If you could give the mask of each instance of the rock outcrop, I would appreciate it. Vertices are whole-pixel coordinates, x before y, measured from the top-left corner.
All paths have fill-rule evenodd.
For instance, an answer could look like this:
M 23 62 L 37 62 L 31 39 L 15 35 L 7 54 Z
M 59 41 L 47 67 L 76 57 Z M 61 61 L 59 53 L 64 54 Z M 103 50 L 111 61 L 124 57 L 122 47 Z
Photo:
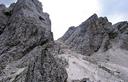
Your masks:
M 128 82 L 128 64 L 126 63 L 128 60 L 128 22 L 126 21 L 120 22 L 113 25 L 108 20 L 106 17 L 99 17 L 95 14 L 88 19 L 84 22 L 78 26 L 76 27 L 73 26 L 69 28 L 69 29 L 61 38 L 56 41 L 56 44 L 60 45 L 60 52 L 58 56 L 58 58 L 63 59 L 67 64 L 65 67 L 67 71 L 69 77 L 68 78 L 68 82 Z
M 78 50 L 76 51 L 78 52 L 85 55 L 90 55 L 99 50 L 101 46 L 102 41 L 103 43 L 103 39 L 104 39 L 109 28 L 108 27 L 112 28 L 110 27 L 113 25 L 109 22 L 108 21 L 106 17 L 101 17 L 97 18 L 99 17 L 95 14 L 92 16 L 84 22 L 77 27 L 73 27 L 69 28 L 69 29 L 62 38 L 58 39 L 64 42 L 65 44 L 70 45 L 70 48 L 74 50 Z
M 8 18 L 6 15 L 7 14 L 3 11 L 6 9 L 5 5 L 1 4 L 0 7 L 0 33 L 1 35 L 4 29 L 5 29 Z
M 53 37 L 51 30 L 51 22 L 47 13 L 41 12 L 43 11 L 41 3 L 37 0 L 19 0 L 15 3 L 11 4 L 9 8 L 7 8 L 3 5 L 0 5 L 0 82 L 66 82 L 67 77 L 66 70 L 58 64 L 53 56 L 49 51 L 49 49 L 53 47 L 52 46 L 54 42 Z
M 112 23 L 108 21 L 109 20 L 105 17 L 99 17 L 95 14 L 93 15 L 88 19 L 84 22 L 83 23 L 76 27 L 70 27 L 68 31 L 58 40 L 62 42 L 63 42 L 71 48 L 69 49 L 71 49 L 78 52 L 79 53 L 83 54 L 84 55 L 89 56 L 96 52 L 98 52 L 100 50 L 105 51 L 112 47 L 113 44 L 111 44 L 114 40 L 118 41 L 118 43 L 122 44 L 119 46 L 126 49 L 127 49 L 127 39 L 128 41 L 127 36 L 128 22 L 121 22 L 114 25 L 112 25 Z M 118 40 L 117 39 L 118 37 Z

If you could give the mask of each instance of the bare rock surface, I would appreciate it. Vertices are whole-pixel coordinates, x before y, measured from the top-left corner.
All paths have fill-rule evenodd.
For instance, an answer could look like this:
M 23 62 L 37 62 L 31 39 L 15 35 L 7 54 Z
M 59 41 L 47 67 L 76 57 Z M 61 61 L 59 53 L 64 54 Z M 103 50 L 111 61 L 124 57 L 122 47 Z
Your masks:
M 61 47 L 61 51 L 63 51 L 63 53 L 58 54 L 57 58 L 60 59 L 61 59 L 62 64 L 68 63 L 65 65 L 64 65 L 66 69 L 68 74 L 68 78 L 67 82 L 126 82 L 128 81 L 127 76 L 128 78 L 128 66 L 126 62 L 127 62 L 128 58 L 128 51 L 123 49 L 117 48 L 114 47 L 105 52 L 97 52 L 95 53 L 91 56 L 85 56 L 81 54 L 75 52 L 68 48 L 68 46 L 58 41 L 55 41 L 59 43 L 59 44 L 63 44 L 59 47 Z
M 66 66 L 65 67 L 67 71 L 68 75 L 68 82 L 128 82 L 128 63 L 127 65 L 128 59 L 128 22 L 126 21 L 119 22 L 115 24 L 112 25 L 112 23 L 108 21 L 106 17 L 99 17 L 95 14 L 88 19 L 77 27 L 70 27 L 68 31 L 60 38 L 55 43 L 60 45 L 60 52 L 64 52 L 58 54 L 58 58 L 62 59 L 63 61 L 67 62 Z
M 73 48 L 73 50 L 78 52 L 84 55 L 90 55 L 99 50 L 104 39 L 105 38 L 107 37 L 107 32 L 110 32 L 111 30 L 111 28 L 112 24 L 108 21 L 106 17 L 99 17 L 95 14 L 93 15 L 88 19 L 77 27 L 73 27 L 69 28 L 69 29 L 59 40 L 63 42 L 67 45 L 69 45 L 72 50 Z
M 10 5 L 7 9 L 6 6 L 0 3 L 0 82 L 128 82 L 128 63 L 127 65 L 128 59 L 128 22 L 126 21 L 121 22 L 114 24 L 108 21 L 107 17 L 99 17 L 95 14 L 90 17 L 85 21 L 78 26 L 77 27 L 71 26 L 67 32 L 61 38 L 56 41 L 53 40 L 53 35 L 51 31 L 51 22 L 48 14 L 43 12 L 41 3 L 37 0 L 18 0 L 17 2 Z
M 41 12 L 43 11 L 41 3 L 37 0 L 19 0 L 15 3 L 11 4 L 9 8 L 7 8 L 3 5 L 0 5 L 0 82 L 66 82 L 67 76 L 66 70 L 57 63 L 55 58 L 54 58 L 53 54 L 50 53 L 49 50 L 52 46 L 54 42 L 51 30 L 51 22 L 47 13 Z
M 78 26 L 76 27 L 70 27 L 69 30 L 58 40 L 64 43 L 69 46 L 71 50 L 77 51 L 77 52 L 87 56 L 91 55 L 96 52 L 102 49 L 102 51 L 105 51 L 112 47 L 112 46 L 114 43 L 119 45 L 121 48 L 126 49 L 128 48 L 127 43 L 128 37 L 127 39 L 128 35 L 127 33 L 128 31 L 128 22 L 126 21 L 117 23 L 117 24 L 112 25 L 112 23 L 108 21 L 109 20 L 105 17 L 99 17 L 95 14 L 93 15 L 84 22 Z

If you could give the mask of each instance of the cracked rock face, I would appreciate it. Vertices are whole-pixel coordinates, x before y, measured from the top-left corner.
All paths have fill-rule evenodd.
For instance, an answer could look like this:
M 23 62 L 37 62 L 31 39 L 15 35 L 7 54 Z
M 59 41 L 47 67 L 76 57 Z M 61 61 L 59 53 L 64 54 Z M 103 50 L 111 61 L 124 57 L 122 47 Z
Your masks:
M 0 7 L 0 33 L 1 35 L 6 26 L 8 18 L 5 13 L 4 10 L 6 9 L 5 5 L 1 4 Z
M 47 13 L 41 12 L 43 11 L 41 3 L 37 0 L 18 0 L 17 3 L 13 3 L 8 9 L 4 5 L 0 5 L 0 82 L 66 82 L 67 76 L 65 69 L 58 64 L 55 59 L 51 53 L 49 53 L 49 48 L 52 48 L 52 44 L 54 43 L 52 34 L 51 29 L 51 22 Z

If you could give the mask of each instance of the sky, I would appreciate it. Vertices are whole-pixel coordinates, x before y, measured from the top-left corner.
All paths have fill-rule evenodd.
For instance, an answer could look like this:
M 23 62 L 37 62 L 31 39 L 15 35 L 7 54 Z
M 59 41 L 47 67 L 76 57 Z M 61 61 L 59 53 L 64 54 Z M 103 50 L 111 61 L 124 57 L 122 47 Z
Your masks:
M 115 23 L 119 22 L 120 21 L 124 21 L 128 20 L 128 0 L 40 0 L 41 3 L 42 1 L 43 7 L 43 11 L 48 13 L 50 14 L 50 18 L 52 22 L 52 31 L 54 34 L 54 39 L 58 39 L 59 38 L 67 31 L 70 26 L 77 26 L 87 19 L 89 17 L 95 13 L 99 16 L 106 16 L 109 20 L 110 22 Z M 17 0 L 0 0 L 0 3 L 3 3 L 9 6 L 9 4 L 16 1 Z

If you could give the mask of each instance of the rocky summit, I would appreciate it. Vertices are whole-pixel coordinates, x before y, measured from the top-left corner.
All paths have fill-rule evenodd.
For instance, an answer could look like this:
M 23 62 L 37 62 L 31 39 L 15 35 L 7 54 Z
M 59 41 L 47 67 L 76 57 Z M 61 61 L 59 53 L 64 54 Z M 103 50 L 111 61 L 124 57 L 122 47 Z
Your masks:
M 97 14 L 94 14 L 85 21 L 78 26 L 71 26 L 68 30 L 62 37 L 55 41 L 54 41 L 53 37 L 53 33 L 51 31 L 51 22 L 48 14 L 43 11 L 41 3 L 37 0 L 19 0 L 15 3 L 13 3 L 7 8 L 4 4 L 0 4 L 0 82 L 128 82 L 128 63 L 127 65 L 128 59 L 128 22 L 124 21 L 113 24 L 105 17 L 98 17 Z
M 41 3 L 37 0 L 19 0 L 15 3 L 11 4 L 9 8 L 6 8 L 2 3 L 0 6 L 0 82 L 66 82 L 67 76 L 66 70 L 60 65 L 57 62 L 53 56 L 49 51 L 49 49 L 53 47 L 52 46 L 54 42 L 53 40 L 53 36 L 51 30 L 51 22 L 48 14 L 43 12 L 42 6 Z
M 95 14 L 93 15 L 88 19 L 77 27 L 70 27 L 68 31 L 65 33 L 63 37 L 58 40 L 60 40 L 64 42 L 65 44 L 69 45 L 71 49 L 77 50 L 77 52 L 81 53 L 81 54 L 89 56 L 89 55 L 93 54 L 93 53 L 98 51 L 101 47 L 103 41 L 106 37 L 106 41 L 108 39 L 107 36 L 107 35 L 112 29 L 112 24 L 108 21 L 106 17 L 99 17 Z

